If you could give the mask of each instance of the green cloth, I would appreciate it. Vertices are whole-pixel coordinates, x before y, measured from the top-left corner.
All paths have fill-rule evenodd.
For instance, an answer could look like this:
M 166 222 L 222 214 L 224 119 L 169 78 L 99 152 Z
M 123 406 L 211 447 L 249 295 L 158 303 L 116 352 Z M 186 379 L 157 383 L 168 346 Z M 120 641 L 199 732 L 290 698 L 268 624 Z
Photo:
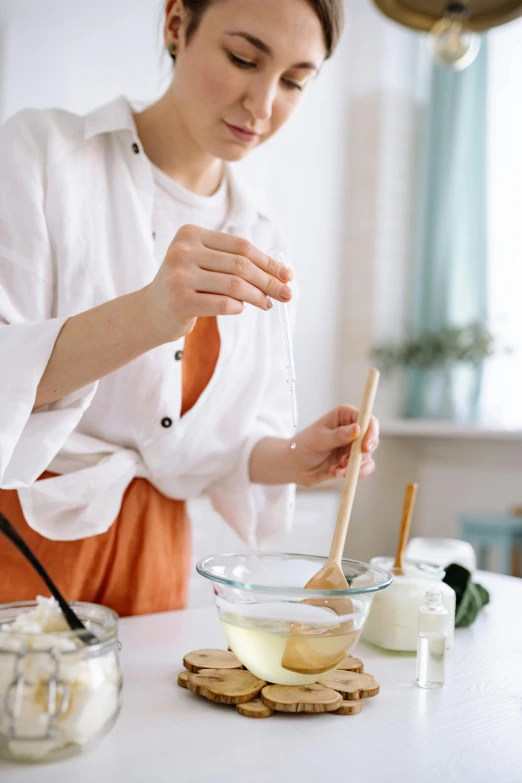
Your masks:
M 443 581 L 455 590 L 456 596 L 456 607 L 455 628 L 468 627 L 474 622 L 481 608 L 489 603 L 490 598 L 489 593 L 484 587 L 479 584 L 473 583 L 470 571 L 463 567 L 457 564 L 451 564 L 445 569 L 446 573 Z

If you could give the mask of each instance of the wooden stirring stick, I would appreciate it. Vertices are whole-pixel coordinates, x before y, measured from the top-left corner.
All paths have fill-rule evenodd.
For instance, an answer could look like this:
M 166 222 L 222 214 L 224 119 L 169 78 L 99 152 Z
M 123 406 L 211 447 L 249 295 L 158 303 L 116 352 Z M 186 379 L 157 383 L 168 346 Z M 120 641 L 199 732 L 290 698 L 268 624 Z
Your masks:
M 368 375 L 358 419 L 361 434 L 352 444 L 350 452 L 339 510 L 329 555 L 325 565 L 305 584 L 305 589 L 316 590 L 347 590 L 347 582 L 341 565 L 348 528 L 362 460 L 362 442 L 367 432 L 371 417 L 380 373 L 375 369 L 371 369 Z M 310 643 L 315 637 L 299 636 L 300 628 L 296 624 L 295 635 L 288 640 L 282 658 L 281 665 L 288 670 L 308 674 L 315 674 L 330 670 L 342 660 L 346 654 L 347 640 L 340 637 L 339 642 L 342 649 L 329 655 L 319 654 Z M 353 608 L 349 598 L 306 599 L 306 603 L 328 607 L 340 615 L 350 614 Z M 347 633 L 356 634 L 348 622 Z
M 371 369 L 368 374 L 358 419 L 360 430 L 360 435 L 352 445 L 346 471 L 342 495 L 330 551 L 327 563 L 306 585 L 306 589 L 346 589 L 346 579 L 342 571 L 341 563 L 362 460 L 362 442 L 369 427 L 380 374 L 376 369 Z
M 417 483 L 407 484 L 405 492 L 399 538 L 394 565 L 391 572 L 398 575 L 403 574 L 403 562 L 404 552 L 408 541 L 417 490 Z

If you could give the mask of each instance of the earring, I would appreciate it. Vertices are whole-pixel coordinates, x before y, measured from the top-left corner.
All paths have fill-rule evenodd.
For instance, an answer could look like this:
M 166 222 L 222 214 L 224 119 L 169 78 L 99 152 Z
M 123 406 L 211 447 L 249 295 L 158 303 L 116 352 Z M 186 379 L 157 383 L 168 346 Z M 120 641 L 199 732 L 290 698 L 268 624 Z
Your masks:
M 176 50 L 176 45 L 174 44 L 169 44 L 167 48 L 170 55 L 173 60 L 175 60 Z

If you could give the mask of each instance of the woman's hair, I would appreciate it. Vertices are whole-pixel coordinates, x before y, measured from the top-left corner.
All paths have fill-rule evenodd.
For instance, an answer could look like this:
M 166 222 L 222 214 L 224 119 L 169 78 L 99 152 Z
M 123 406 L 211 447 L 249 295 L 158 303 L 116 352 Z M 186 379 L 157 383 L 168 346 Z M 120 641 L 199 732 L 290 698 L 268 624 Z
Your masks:
M 332 55 L 339 41 L 344 25 L 344 17 L 343 0 L 305 0 L 315 12 L 322 26 L 328 58 Z M 183 4 L 189 13 L 189 20 L 186 35 L 187 44 L 196 31 L 204 13 L 216 0 L 183 0 Z

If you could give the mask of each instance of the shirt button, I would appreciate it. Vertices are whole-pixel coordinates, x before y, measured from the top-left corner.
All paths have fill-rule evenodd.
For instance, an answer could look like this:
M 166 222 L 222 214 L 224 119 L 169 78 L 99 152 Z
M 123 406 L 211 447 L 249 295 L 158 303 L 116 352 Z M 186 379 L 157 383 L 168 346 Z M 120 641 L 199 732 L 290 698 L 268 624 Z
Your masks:
M 161 423 L 162 427 L 166 428 L 170 428 L 171 427 L 173 423 L 171 418 L 167 417 L 164 417 L 161 421 Z
M 175 360 L 178 361 L 182 360 L 183 356 L 183 351 L 181 350 L 179 350 L 175 352 Z
M 132 145 L 132 149 L 135 154 L 139 154 L 140 151 L 139 148 L 138 144 L 134 142 Z

